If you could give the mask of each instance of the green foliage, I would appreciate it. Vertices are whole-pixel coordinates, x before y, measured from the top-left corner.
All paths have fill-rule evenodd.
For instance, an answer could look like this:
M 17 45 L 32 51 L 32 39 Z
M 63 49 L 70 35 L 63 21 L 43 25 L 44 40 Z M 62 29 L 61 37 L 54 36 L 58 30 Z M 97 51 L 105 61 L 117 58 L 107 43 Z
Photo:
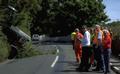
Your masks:
M 5 58 L 6 60 L 9 54 L 10 48 L 10 47 L 6 40 L 6 36 L 0 31 L 0 62 L 5 60 Z
M 55 35 L 59 34 L 66 35 L 70 33 L 75 27 L 79 27 L 83 25 L 91 26 L 97 23 L 105 22 L 109 19 L 108 18 L 105 12 L 104 11 L 105 7 L 102 2 L 102 0 L 52 0 L 54 1 L 48 0 L 42 0 L 41 6 L 42 8 L 36 15 L 36 17 L 34 17 L 35 21 L 33 22 L 33 26 L 31 26 L 32 30 L 31 30 L 32 32 L 41 33 L 45 33 L 50 35 L 51 34 Z M 36 29 L 37 28 L 39 29 Z
M 113 39 L 115 39 L 120 40 L 120 21 L 114 21 L 112 22 L 107 24 L 108 27 L 110 27 L 113 33 Z
M 15 26 L 16 24 L 19 28 L 30 36 L 31 35 L 30 32 L 30 24 L 32 19 L 31 18 L 29 15 L 29 12 L 22 11 L 22 12 L 18 14 L 17 19 L 19 21 L 16 21 Z
M 0 22 L 3 22 L 5 20 L 3 11 L 5 10 L 0 10 Z
M 0 23 L 5 26 L 2 26 L 2 27 L 6 26 L 10 26 L 12 25 L 17 26 L 23 31 L 29 35 L 31 34 L 30 31 L 30 25 L 32 22 L 34 16 L 38 10 L 41 10 L 41 8 L 39 4 L 41 1 L 39 0 L 0 0 Z M 28 57 L 41 54 L 41 53 L 36 50 L 32 49 L 32 46 L 30 41 L 29 43 L 28 43 L 24 46 L 23 47 L 18 49 L 18 53 L 17 58 Z M 10 5 L 17 9 L 17 12 L 13 12 L 12 10 L 8 9 L 8 5 Z M 4 40 L 4 44 L 5 42 L 4 46 L 3 44 L 1 48 L 5 49 L 4 50 L 4 52 L 8 50 L 8 47 L 5 45 L 6 44 L 8 44 L 6 40 L 6 43 Z M 8 56 L 9 54 L 6 55 L 6 53 L 1 53 L 2 57 L 1 59 L 4 59 L 4 56 Z M 6 39 L 7 40 L 10 40 L 8 39 L 10 38 Z M 2 43 L 1 40 L 0 43 Z M 1 52 L 3 51 L 2 49 Z
M 13 23 L 14 25 L 19 26 L 21 29 L 24 28 L 26 29 L 22 30 L 28 34 L 28 35 L 32 34 L 30 32 L 30 25 L 32 24 L 33 18 L 39 9 L 40 10 L 41 10 L 41 6 L 38 4 L 42 1 L 38 0 L 10 0 L 10 5 L 14 6 L 18 11 L 16 17 L 16 18 Z
M 112 22 L 107 24 L 107 25 L 112 26 L 119 26 L 120 25 L 120 21 L 114 21 Z
M 19 49 L 18 52 L 17 58 L 22 58 L 35 56 L 39 55 L 43 55 L 42 54 L 41 52 L 37 50 L 32 48 L 32 44 L 30 43 L 26 43 L 23 48 Z
M 83 25 L 91 26 L 97 23 L 100 23 L 108 21 L 108 17 L 107 17 L 105 12 L 104 11 L 105 7 L 102 2 L 102 0 L 1 0 L 1 5 L 8 6 L 6 5 L 10 5 L 14 7 L 18 10 L 16 18 L 17 19 L 13 18 L 12 23 L 12 25 L 16 25 L 18 26 L 23 25 L 28 27 L 28 31 L 29 29 L 31 32 L 31 34 L 37 33 L 40 34 L 45 34 L 43 33 L 50 35 L 68 35 L 72 30 L 73 32 L 74 28 L 79 27 Z M 3 12 L 4 16 L 0 16 L 0 17 L 3 21 L 3 18 L 1 17 L 7 16 L 8 13 L 4 13 Z M 6 17 L 9 18 L 11 17 Z M 1 12 L 0 14 L 2 14 Z

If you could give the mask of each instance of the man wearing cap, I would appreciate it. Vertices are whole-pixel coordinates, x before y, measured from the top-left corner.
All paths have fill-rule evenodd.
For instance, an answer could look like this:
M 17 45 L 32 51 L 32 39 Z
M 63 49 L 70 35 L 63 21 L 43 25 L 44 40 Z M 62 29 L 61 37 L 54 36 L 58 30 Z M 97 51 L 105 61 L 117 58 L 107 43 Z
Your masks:
M 74 47 L 76 59 L 77 63 L 80 63 L 81 58 L 82 54 L 82 46 L 81 41 L 83 37 L 84 36 L 80 33 L 78 28 L 76 28 L 75 31 L 76 34 L 75 37 Z

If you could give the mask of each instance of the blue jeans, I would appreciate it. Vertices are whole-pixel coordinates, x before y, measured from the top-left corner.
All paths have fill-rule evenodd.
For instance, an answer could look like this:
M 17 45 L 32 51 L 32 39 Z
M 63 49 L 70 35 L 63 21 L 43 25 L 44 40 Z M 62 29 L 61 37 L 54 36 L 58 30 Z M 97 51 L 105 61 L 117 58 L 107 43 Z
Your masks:
M 110 64 L 109 66 L 110 61 L 111 51 L 111 49 L 104 49 L 103 51 L 103 55 L 102 56 L 103 60 L 104 72 L 109 72 L 110 70 L 109 71 L 110 68 Z

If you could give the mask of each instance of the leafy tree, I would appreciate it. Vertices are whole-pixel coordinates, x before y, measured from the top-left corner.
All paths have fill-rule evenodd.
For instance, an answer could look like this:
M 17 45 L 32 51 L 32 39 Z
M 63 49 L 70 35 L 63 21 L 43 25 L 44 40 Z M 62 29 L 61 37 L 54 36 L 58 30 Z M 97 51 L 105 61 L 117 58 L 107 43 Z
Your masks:
M 25 32 L 30 35 L 30 25 L 32 22 L 33 18 L 37 11 L 41 9 L 40 4 L 39 6 L 40 0 L 39 1 L 37 0 L 0 0 L 0 22 L 2 25 L 2 32 L 7 36 L 6 43 L 8 40 L 8 42 L 10 46 L 13 42 L 14 43 L 19 47 L 19 45 L 17 45 L 17 40 L 18 42 L 19 38 L 16 34 L 13 33 L 13 35 L 11 31 L 8 27 L 10 27 L 12 25 L 17 26 L 23 30 Z M 30 56 L 35 54 L 34 53 L 34 51 L 30 50 L 32 51 L 28 51 L 30 49 L 31 49 L 31 43 L 28 43 L 24 46 L 29 45 L 30 45 L 29 47 L 25 48 L 24 52 L 25 52 L 27 51 L 29 52 L 24 54 L 25 55 L 31 53 L 32 53 L 34 54 L 30 54 Z M 17 12 L 16 13 L 9 9 L 8 7 L 9 5 L 12 6 L 17 9 Z M 23 46 L 22 46 L 23 48 L 25 47 Z M 20 46 L 19 50 L 21 48 Z M 12 34 L 12 38 L 11 36 Z
M 79 27 L 83 25 L 92 26 L 97 23 L 100 23 L 108 21 L 108 18 L 105 12 L 104 11 L 105 7 L 102 2 L 102 0 L 51 0 L 53 1 L 49 0 L 42 0 L 41 6 L 42 8 L 36 15 L 35 20 L 34 24 L 35 23 L 34 27 L 31 28 L 36 29 L 36 31 L 40 33 L 44 33 L 56 35 L 58 34 L 59 35 L 66 35 L 70 33 L 70 32 L 74 30 L 75 27 Z M 42 29 L 39 29 L 40 27 Z M 38 26 L 39 28 L 37 28 Z
M 120 25 L 120 21 L 114 21 L 110 23 L 108 23 L 105 25 L 112 26 L 119 26 Z
M 8 4 L 14 6 L 18 11 L 16 15 L 17 15 L 16 19 L 12 21 L 12 24 L 15 25 L 22 25 L 26 26 L 30 29 L 31 33 L 32 34 L 36 33 L 40 34 L 57 35 L 67 35 L 77 27 L 81 27 L 83 25 L 92 26 L 97 23 L 102 23 L 108 21 L 108 18 L 105 12 L 104 13 L 105 5 L 103 5 L 102 0 L 0 0 L 2 1 L 2 5 L 7 6 Z M 9 15 L 4 15 L 7 16 Z M 2 15 L 1 17 L 3 17 Z M 9 24 L 8 22 L 7 24 Z

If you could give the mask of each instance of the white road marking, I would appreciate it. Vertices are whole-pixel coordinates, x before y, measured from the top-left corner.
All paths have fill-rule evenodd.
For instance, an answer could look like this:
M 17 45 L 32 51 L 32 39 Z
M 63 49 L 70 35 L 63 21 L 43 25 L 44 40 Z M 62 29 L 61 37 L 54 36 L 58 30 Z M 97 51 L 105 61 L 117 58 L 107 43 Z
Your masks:
M 56 56 L 55 60 L 54 61 L 51 66 L 53 68 L 58 60 L 59 56 Z M 55 45 L 57 52 L 55 53 L 59 53 L 59 50 L 56 45 Z
M 59 52 L 59 48 L 58 50 L 57 45 L 55 45 L 57 52 L 58 54 Z
M 56 56 L 55 60 L 54 61 L 51 66 L 53 68 L 58 60 L 59 56 Z
M 110 67 L 112 64 L 113 63 L 110 63 Z
M 115 67 L 113 67 L 117 70 L 119 70 L 119 68 Z
M 57 49 L 57 53 L 59 53 L 59 49 Z

